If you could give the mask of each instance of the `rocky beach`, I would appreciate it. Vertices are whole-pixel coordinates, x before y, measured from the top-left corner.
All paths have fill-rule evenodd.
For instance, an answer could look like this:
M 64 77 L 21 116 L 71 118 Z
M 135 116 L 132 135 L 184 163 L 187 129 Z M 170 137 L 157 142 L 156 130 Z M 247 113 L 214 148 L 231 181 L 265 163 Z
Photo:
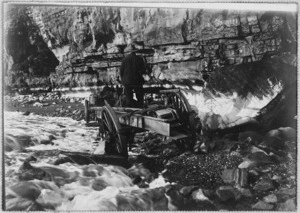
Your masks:
M 129 192 L 124 189 L 130 195 L 125 204 L 119 205 L 108 204 L 104 207 L 110 210 L 150 210 L 209 210 L 272 210 L 287 211 L 296 209 L 296 133 L 294 128 L 284 127 L 272 130 L 263 135 L 254 131 L 246 131 L 235 134 L 227 134 L 222 137 L 217 137 L 207 143 L 201 143 L 201 149 L 196 153 L 181 151 L 172 140 L 167 140 L 154 132 L 145 133 L 136 135 L 128 160 L 112 156 L 105 156 L 102 142 L 97 136 L 97 127 L 86 127 L 84 119 L 84 98 L 64 97 L 57 92 L 48 93 L 27 95 L 5 96 L 6 109 L 4 114 L 5 122 L 6 141 L 4 145 L 7 183 L 6 199 L 9 210 L 17 210 L 25 207 L 31 210 L 80 209 L 85 207 L 76 202 L 84 191 L 73 194 L 72 202 L 67 204 L 64 200 L 72 186 L 88 187 L 95 192 L 104 192 L 95 187 L 96 182 L 102 190 L 107 190 L 111 187 L 116 187 L 115 183 L 107 183 L 108 178 L 99 174 L 94 177 L 93 171 L 103 170 L 106 166 L 113 165 L 122 172 L 122 177 L 112 174 L 116 180 L 126 178 L 129 183 L 121 186 L 130 188 Z M 137 194 L 152 193 L 165 199 L 151 198 L 152 204 L 149 209 L 134 201 L 134 190 Z M 10 125 L 17 118 L 26 123 L 28 129 L 41 129 L 39 134 L 25 130 L 21 134 L 22 125 Z M 33 127 L 28 121 L 33 119 L 40 120 L 45 125 Z M 27 189 L 34 192 L 37 196 L 32 198 L 32 192 L 26 194 L 25 185 L 34 184 Z M 73 174 L 75 169 L 84 171 L 80 176 Z M 12 113 L 15 117 L 6 118 L 6 113 Z M 58 127 L 47 127 L 49 121 Z M 118 203 L 122 193 L 116 193 Z M 11 133 L 11 128 L 20 130 Z M 62 117 L 67 120 L 61 124 Z M 22 156 L 22 160 L 13 156 Z M 88 138 L 86 131 L 91 131 Z M 54 200 L 52 204 L 48 195 Z M 148 198 L 142 202 L 150 202 Z M 59 180 L 59 186 L 46 184 L 58 184 Z M 159 186 L 152 188 L 158 182 Z M 18 164 L 12 163 L 17 160 Z
M 32 113 L 45 116 L 58 117 L 70 117 L 76 120 L 82 120 L 84 117 L 84 102 L 85 98 L 78 98 L 62 97 L 60 92 L 54 92 L 50 93 L 46 93 L 25 95 L 4 96 L 5 107 L 5 111 L 16 111 L 25 113 Z

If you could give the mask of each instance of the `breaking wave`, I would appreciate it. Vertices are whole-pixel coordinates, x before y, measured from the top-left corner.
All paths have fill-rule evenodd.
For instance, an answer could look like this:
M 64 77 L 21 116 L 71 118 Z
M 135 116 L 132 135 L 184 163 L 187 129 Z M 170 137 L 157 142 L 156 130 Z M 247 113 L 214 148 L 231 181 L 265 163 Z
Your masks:
M 85 126 L 83 121 L 76 121 L 69 118 L 59 118 L 45 117 L 32 114 L 26 116 L 19 112 L 5 112 L 4 120 L 5 146 L 5 183 L 6 187 L 5 204 L 7 210 L 25 210 L 29 211 L 38 210 L 96 210 L 100 211 L 105 210 L 168 210 L 172 207 L 165 194 L 165 190 L 164 186 L 168 184 L 162 176 L 150 181 L 148 188 L 140 188 L 133 183 L 133 177 L 146 175 L 150 172 L 140 166 L 127 169 L 122 167 L 103 164 L 96 164 L 80 165 L 70 162 L 58 165 L 54 165 L 55 160 L 61 156 L 52 151 L 59 150 L 72 152 L 89 153 L 93 152 L 93 141 L 95 141 L 97 134 L 97 128 Z

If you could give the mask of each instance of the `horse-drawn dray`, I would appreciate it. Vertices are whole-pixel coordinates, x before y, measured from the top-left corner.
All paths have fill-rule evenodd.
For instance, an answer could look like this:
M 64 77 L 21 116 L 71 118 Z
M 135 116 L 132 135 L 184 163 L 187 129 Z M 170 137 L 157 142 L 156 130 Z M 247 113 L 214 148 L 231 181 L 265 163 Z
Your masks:
M 191 149 L 196 139 L 195 122 L 195 114 L 186 98 L 180 89 L 168 89 L 150 90 L 145 89 L 145 108 L 113 107 L 111 106 L 107 100 L 103 106 L 91 105 L 90 101 L 86 101 L 85 105 L 86 119 L 89 124 L 89 117 L 92 112 L 95 114 L 96 121 L 99 126 L 99 135 L 106 143 L 105 148 L 105 152 L 109 154 L 115 154 L 127 157 L 128 155 L 128 148 L 131 148 L 131 144 L 135 133 L 146 131 L 152 131 L 164 136 L 177 140 L 178 143 L 183 144 L 186 149 Z M 151 98 L 147 98 L 147 94 L 151 96 Z

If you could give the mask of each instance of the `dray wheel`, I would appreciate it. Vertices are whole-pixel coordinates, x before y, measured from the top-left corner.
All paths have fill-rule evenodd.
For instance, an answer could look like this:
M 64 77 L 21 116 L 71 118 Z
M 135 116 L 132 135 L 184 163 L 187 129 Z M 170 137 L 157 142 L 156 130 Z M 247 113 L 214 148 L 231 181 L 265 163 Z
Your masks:
M 190 105 L 187 99 L 182 92 L 178 89 L 173 89 L 175 90 L 170 90 L 162 91 L 162 93 L 166 93 L 166 97 L 165 104 L 171 107 L 176 111 L 179 118 L 179 122 L 180 122 L 182 127 L 188 136 L 189 136 L 188 140 L 190 141 L 182 140 L 184 141 L 179 141 L 179 143 L 186 143 L 187 141 L 187 144 L 182 144 L 183 146 L 187 146 L 187 148 L 191 151 L 196 141 L 195 114 Z
M 99 119 L 99 134 L 105 141 L 105 153 L 115 155 L 119 155 L 123 156 L 127 158 L 128 157 L 127 142 L 125 135 L 121 133 L 121 126 L 119 122 L 118 118 L 116 114 L 110 105 L 106 103 L 106 104 L 102 109 L 101 115 L 101 119 Z

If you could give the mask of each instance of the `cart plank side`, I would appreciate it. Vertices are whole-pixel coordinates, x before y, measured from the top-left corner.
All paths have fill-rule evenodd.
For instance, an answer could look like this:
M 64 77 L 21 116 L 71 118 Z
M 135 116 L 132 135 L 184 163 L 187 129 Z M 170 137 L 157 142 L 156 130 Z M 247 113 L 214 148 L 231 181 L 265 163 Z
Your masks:
M 122 116 L 123 113 L 121 113 L 117 112 L 117 113 L 119 117 L 119 121 L 122 125 L 123 124 L 130 126 L 144 129 L 153 131 L 162 135 L 170 137 L 171 135 L 171 124 L 164 121 L 163 120 L 147 116 L 144 116 L 137 114 L 132 115 L 128 116 Z

